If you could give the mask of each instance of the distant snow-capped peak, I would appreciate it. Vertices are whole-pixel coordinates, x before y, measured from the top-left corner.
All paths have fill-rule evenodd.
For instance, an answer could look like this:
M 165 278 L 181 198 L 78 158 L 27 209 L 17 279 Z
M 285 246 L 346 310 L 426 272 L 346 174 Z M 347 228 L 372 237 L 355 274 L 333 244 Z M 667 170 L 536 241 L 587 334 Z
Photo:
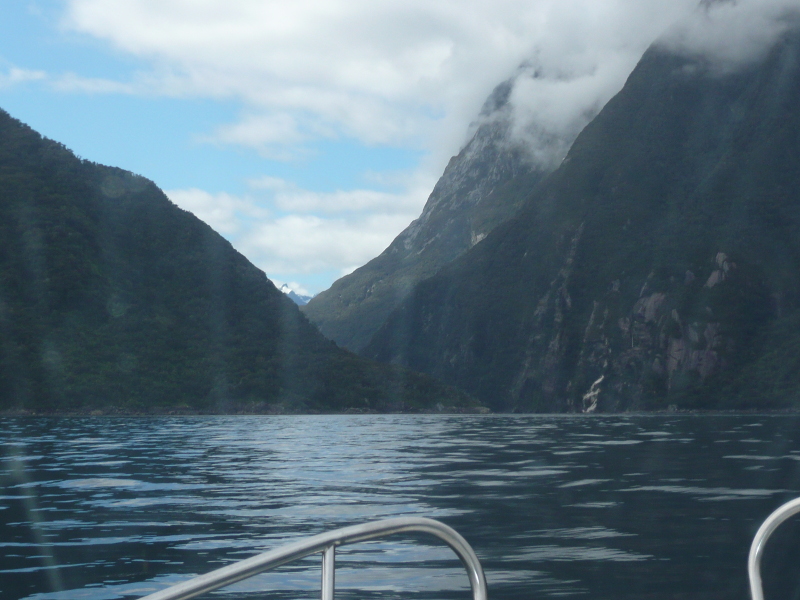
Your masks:
M 290 299 L 294 301 L 298 305 L 303 306 L 309 302 L 313 296 L 299 294 L 293 291 L 288 285 L 284 283 L 280 286 L 280 291 L 288 295 Z

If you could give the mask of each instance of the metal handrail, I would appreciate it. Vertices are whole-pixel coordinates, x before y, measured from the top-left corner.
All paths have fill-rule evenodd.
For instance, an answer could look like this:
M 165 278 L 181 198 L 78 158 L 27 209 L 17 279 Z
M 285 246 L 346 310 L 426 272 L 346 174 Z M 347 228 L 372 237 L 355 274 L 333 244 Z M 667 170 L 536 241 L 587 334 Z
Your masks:
M 234 583 L 316 553 L 322 553 L 322 600 L 334 600 L 335 566 L 335 547 L 401 533 L 416 532 L 431 534 L 445 542 L 458 556 L 467 572 L 474 600 L 487 600 L 487 591 L 484 573 L 477 556 L 463 537 L 451 527 L 432 519 L 416 517 L 397 517 L 343 528 L 304 539 L 232 564 L 177 584 L 144 597 L 139 600 L 184 600 Z
M 796 498 L 775 510 L 762 524 L 755 535 L 752 543 L 748 559 L 748 573 L 752 600 L 763 600 L 763 588 L 760 570 L 762 556 L 767 541 L 774 531 L 787 519 L 800 512 L 800 498 Z

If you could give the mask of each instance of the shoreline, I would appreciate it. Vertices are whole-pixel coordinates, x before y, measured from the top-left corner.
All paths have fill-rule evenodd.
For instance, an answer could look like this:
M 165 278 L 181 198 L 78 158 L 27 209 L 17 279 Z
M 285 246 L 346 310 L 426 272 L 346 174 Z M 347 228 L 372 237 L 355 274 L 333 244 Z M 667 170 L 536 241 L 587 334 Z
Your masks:
M 0 410 L 0 418 L 69 418 L 73 417 L 106 418 L 212 417 L 235 416 L 346 416 L 362 415 L 366 416 L 389 415 L 421 415 L 509 417 L 587 418 L 642 417 L 700 416 L 800 416 L 800 408 L 768 409 L 758 409 L 672 410 L 605 413 L 530 413 L 492 412 L 485 408 L 461 407 L 448 406 L 438 410 L 379 411 L 363 409 L 353 409 L 342 411 L 329 411 L 243 410 L 225 412 L 193 410 L 182 407 L 158 409 L 143 411 L 126 410 L 117 408 L 65 411 L 41 411 L 21 409 L 7 410 Z

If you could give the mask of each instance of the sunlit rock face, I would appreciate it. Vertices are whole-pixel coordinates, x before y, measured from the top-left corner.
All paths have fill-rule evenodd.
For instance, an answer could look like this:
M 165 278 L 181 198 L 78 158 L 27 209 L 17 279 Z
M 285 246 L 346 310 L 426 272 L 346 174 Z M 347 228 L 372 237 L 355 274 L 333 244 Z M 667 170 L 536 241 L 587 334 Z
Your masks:
M 800 400 L 800 32 L 790 19 L 769 48 L 722 70 L 710 58 L 660 43 L 646 53 L 624 87 L 578 137 L 561 166 L 539 184 L 516 215 L 459 258 L 422 283 L 398 306 L 364 352 L 368 356 L 413 367 L 474 393 L 497 409 L 519 411 L 606 411 L 795 406 Z
M 486 102 L 475 134 L 459 154 L 451 159 L 444 173 L 431 194 L 420 217 L 410 224 L 383 253 L 351 274 L 335 282 L 331 288 L 312 299 L 302 310 L 326 335 L 348 350 L 360 351 L 393 310 L 417 284 L 480 242 L 499 224 L 513 216 L 536 184 L 551 167 L 536 166 L 526 149 L 511 139 L 510 129 L 512 125 L 507 103 L 512 84 L 508 82 L 499 86 Z

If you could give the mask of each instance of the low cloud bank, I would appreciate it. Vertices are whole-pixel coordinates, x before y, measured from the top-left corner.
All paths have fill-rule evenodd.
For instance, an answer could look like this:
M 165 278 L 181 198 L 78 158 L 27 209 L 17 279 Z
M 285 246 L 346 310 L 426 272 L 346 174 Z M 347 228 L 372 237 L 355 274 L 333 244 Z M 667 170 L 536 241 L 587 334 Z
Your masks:
M 431 167 L 440 170 L 463 142 L 467 126 L 494 85 L 514 75 L 517 81 L 511 98 L 515 136 L 549 142 L 533 144 L 536 159 L 548 161 L 564 152 L 564 146 L 621 86 L 645 48 L 672 23 L 695 8 L 697 0 L 500 0 L 490 3 L 480 0 L 348 0 L 299 0 L 289 3 L 273 0 L 209 0 L 188 7 L 182 0 L 141 1 L 69 0 L 63 26 L 107 41 L 118 50 L 151 61 L 153 68 L 130 83 L 145 93 L 184 97 L 238 98 L 246 108 L 239 122 L 223 124 L 205 134 L 204 140 L 250 147 L 271 158 L 292 158 L 303 145 L 314 139 L 348 137 L 367 144 L 412 145 L 432 153 Z
M 105 41 L 117 51 L 141 58 L 152 67 L 124 83 L 81 78 L 79 74 L 52 77 L 63 89 L 185 98 L 233 99 L 243 106 L 238 122 L 216 124 L 197 135 L 203 142 L 252 148 L 268 159 L 290 160 L 308 156 L 309 147 L 319 140 L 349 139 L 365 145 L 414 148 L 427 154 L 402 193 L 389 193 L 375 189 L 342 190 L 323 194 L 306 191 L 294 183 L 265 178 L 251 183 L 250 195 L 243 197 L 192 190 L 170 191 L 173 201 L 213 224 L 266 273 L 291 280 L 346 272 L 376 256 L 416 216 L 448 160 L 464 143 L 470 122 L 503 121 L 509 143 L 525 147 L 534 162 L 550 168 L 558 164 L 580 131 L 621 87 L 647 47 L 655 40 L 670 50 L 704 57 L 724 71 L 758 58 L 796 19 L 798 0 L 662 0 L 441 0 L 433 3 L 426 0 L 299 0 L 289 3 L 276 0 L 209 0 L 189 5 L 183 0 L 116 0 L 67 0 L 63 28 Z M 484 99 L 500 81 L 509 81 L 509 93 L 501 107 L 474 120 Z M 0 85 L 45 77 L 37 71 L 19 71 L 0 78 Z M 327 284 L 306 284 L 314 292 Z
M 800 26 L 800 3 L 796 0 L 703 0 L 698 8 L 690 15 L 680 20 L 660 38 L 659 44 L 668 50 L 706 61 L 711 68 L 721 73 L 732 71 L 762 59 L 784 33 L 793 28 Z
M 317 293 L 330 285 L 332 279 L 345 275 L 379 254 L 406 225 L 417 216 L 434 181 L 419 180 L 409 185 L 406 191 L 394 194 L 365 189 L 322 193 L 305 190 L 279 178 L 263 177 L 249 181 L 249 193 L 239 196 L 223 193 L 213 194 L 200 189 L 168 190 L 167 195 L 176 205 L 192 213 L 229 239 L 235 247 L 274 281 L 288 284 L 294 290 L 307 295 Z
M 558 165 L 579 133 L 620 89 L 644 52 L 654 41 L 665 49 L 704 60 L 711 69 L 721 73 L 736 69 L 760 59 L 786 31 L 800 23 L 800 3 L 796 0 L 705 0 L 698 4 L 696 0 L 677 0 L 668 4 L 656 1 L 633 4 L 618 2 L 567 2 L 552 12 L 548 20 L 549 28 L 537 37 L 534 49 L 511 79 L 511 90 L 506 103 L 499 110 L 483 116 L 482 121 L 501 120 L 508 129 L 510 143 L 526 149 L 532 161 L 546 168 L 552 168 Z

